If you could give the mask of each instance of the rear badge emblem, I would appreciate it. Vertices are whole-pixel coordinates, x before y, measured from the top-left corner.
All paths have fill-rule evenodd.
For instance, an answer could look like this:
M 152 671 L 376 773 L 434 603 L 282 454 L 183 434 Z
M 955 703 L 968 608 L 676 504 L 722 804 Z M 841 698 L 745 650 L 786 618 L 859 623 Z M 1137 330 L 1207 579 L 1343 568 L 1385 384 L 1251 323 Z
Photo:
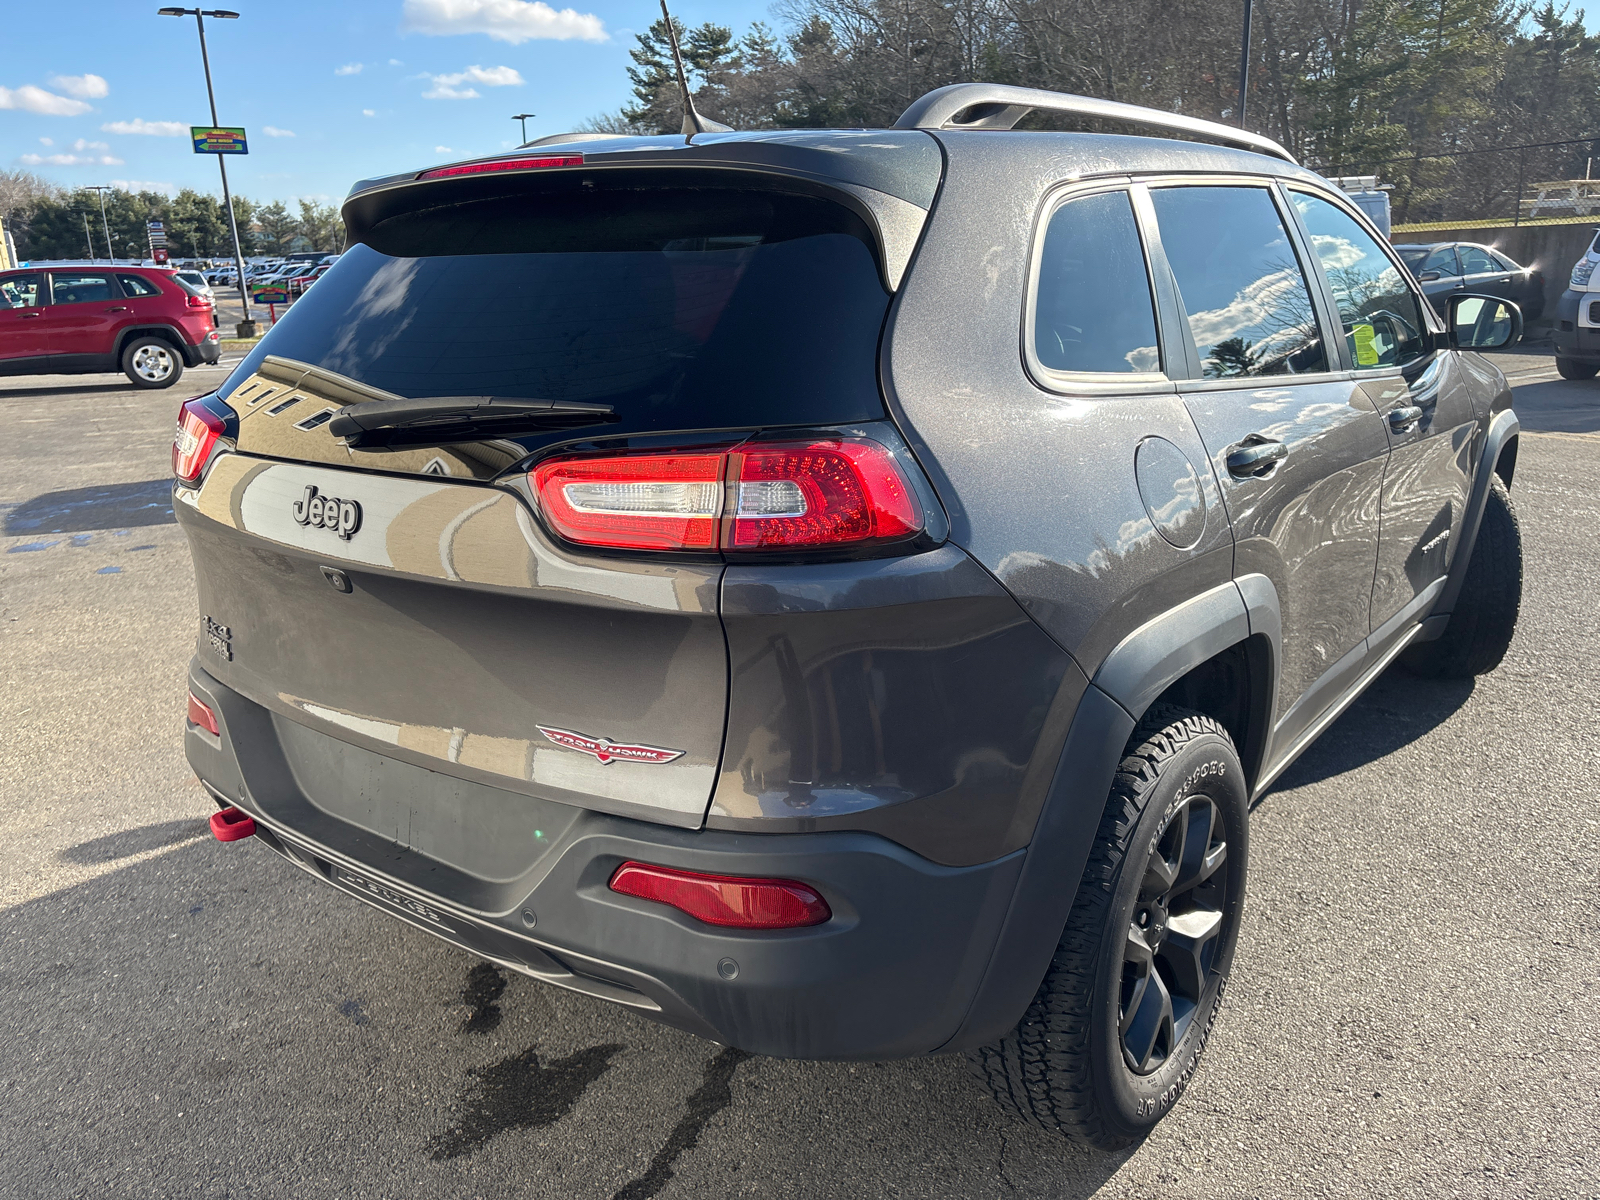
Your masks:
M 315 485 L 307 485 L 302 498 L 292 504 L 292 517 L 300 526 L 324 528 L 336 533 L 342 539 L 348 541 L 360 528 L 362 516 L 361 506 L 357 501 L 320 496 Z
M 592 738 L 573 731 L 541 726 L 536 727 L 551 743 L 592 756 L 603 764 L 617 760 L 650 763 L 666 763 L 681 757 L 685 751 L 634 744 L 619 744 L 604 738 Z

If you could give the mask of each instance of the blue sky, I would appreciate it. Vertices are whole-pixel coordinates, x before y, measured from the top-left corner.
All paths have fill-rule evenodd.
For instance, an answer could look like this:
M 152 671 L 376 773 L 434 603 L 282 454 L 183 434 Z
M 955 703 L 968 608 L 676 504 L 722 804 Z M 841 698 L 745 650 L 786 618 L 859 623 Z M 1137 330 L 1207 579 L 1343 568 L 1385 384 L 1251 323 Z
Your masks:
M 239 21 L 207 20 L 207 36 L 221 124 L 247 127 L 251 153 L 228 160 L 230 184 L 236 191 L 261 201 L 307 197 L 337 202 L 357 178 L 510 149 L 519 138 L 511 113 L 534 112 L 528 136 L 565 131 L 628 100 L 627 51 L 659 11 L 653 0 L 609 0 L 567 8 L 523 0 L 238 0 Z M 187 130 L 210 122 L 194 20 L 158 17 L 159 0 L 82 0 L 77 3 L 7 3 L 4 24 L 8 52 L 0 60 L 0 167 L 29 169 L 65 187 L 105 183 L 219 191 L 214 158 L 193 154 Z M 742 32 L 752 20 L 769 20 L 767 0 L 669 0 L 677 18 L 693 25 L 712 19 Z

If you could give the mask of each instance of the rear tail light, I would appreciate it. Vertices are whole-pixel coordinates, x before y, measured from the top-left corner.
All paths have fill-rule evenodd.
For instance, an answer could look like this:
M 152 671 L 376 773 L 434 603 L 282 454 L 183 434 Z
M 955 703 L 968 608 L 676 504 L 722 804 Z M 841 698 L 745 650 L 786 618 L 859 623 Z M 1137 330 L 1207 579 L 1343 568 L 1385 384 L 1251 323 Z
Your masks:
M 529 477 L 547 520 L 562 537 L 582 544 L 624 549 L 749 551 L 846 547 L 901 541 L 923 530 L 923 515 L 916 496 L 890 450 L 873 440 L 838 438 L 803 442 L 751 443 L 723 453 L 629 455 L 548 460 L 536 466 Z
M 427 180 L 497 172 L 531 170 L 575 166 L 581 166 L 584 160 L 581 154 L 560 155 L 522 158 L 473 163 L 434 169 L 420 173 L 415 179 Z
M 613 892 L 669 905 L 705 923 L 725 927 L 761 930 L 805 927 L 824 923 L 832 917 L 830 907 L 815 890 L 805 884 L 790 880 L 738 877 L 691 872 L 629 861 L 619 866 L 608 884 Z
M 202 396 L 185 401 L 180 409 L 172 452 L 173 473 L 180 481 L 191 484 L 198 481 L 221 437 L 235 435 L 238 420 L 232 409 L 212 397 Z
M 213 307 L 212 301 L 204 296 L 197 294 L 191 293 L 186 296 L 186 305 L 188 308 L 205 309 L 209 309 Z
M 197 698 L 191 691 L 188 696 L 187 721 L 200 727 L 215 735 L 220 736 L 219 727 L 212 709 Z

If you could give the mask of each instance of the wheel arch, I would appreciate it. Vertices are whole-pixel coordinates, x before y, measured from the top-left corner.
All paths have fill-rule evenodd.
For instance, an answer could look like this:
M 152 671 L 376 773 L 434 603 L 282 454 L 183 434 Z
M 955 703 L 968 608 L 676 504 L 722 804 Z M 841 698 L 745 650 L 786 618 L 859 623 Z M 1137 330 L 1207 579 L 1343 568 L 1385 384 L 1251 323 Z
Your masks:
M 1275 704 L 1282 625 L 1277 593 L 1269 578 L 1254 573 L 1212 588 L 1157 616 L 1127 635 L 1100 663 L 1071 723 L 1052 784 L 1029 844 L 1014 896 L 988 967 L 963 1024 L 940 1053 L 983 1045 L 1005 1034 L 1021 1019 L 1038 988 L 1065 927 L 1124 750 L 1143 713 L 1164 699 L 1173 699 L 1217 719 L 1234 736 L 1251 790 L 1264 762 Z M 1206 694 L 1221 680 L 1235 685 L 1229 695 Z
M 1493 479 L 1498 475 L 1506 487 L 1510 487 L 1515 468 L 1520 430 L 1520 424 L 1514 410 L 1504 408 L 1493 416 L 1476 469 L 1472 489 L 1462 523 L 1459 542 L 1450 565 L 1445 586 L 1424 624 L 1424 633 L 1419 640 L 1432 640 L 1441 635 L 1459 597 Z
M 182 358 L 187 362 L 185 352 L 187 346 L 180 331 L 172 326 L 163 324 L 144 324 L 130 327 L 118 333 L 118 339 L 115 345 L 114 356 L 118 369 L 120 369 L 123 355 L 131 342 L 145 336 L 159 337 L 170 342 Z

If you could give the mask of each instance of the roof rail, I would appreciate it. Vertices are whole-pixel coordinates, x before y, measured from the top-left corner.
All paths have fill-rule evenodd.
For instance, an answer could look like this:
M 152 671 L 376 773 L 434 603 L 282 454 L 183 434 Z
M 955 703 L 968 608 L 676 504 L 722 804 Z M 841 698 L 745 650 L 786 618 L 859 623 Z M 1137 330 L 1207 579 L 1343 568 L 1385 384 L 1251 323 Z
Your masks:
M 1141 106 L 1043 90 L 974 82 L 950 85 L 929 92 L 911 104 L 896 122 L 894 128 L 942 130 L 967 129 L 1010 129 L 1030 111 L 1039 110 L 1102 118 L 1173 131 L 1275 157 L 1297 165 L 1297 160 L 1285 148 L 1269 138 L 1221 124 Z M 967 119 L 957 121 L 963 113 Z
M 523 143 L 518 149 L 525 149 L 584 141 L 616 139 L 624 138 L 632 135 L 604 132 L 567 132 L 548 135 Z

